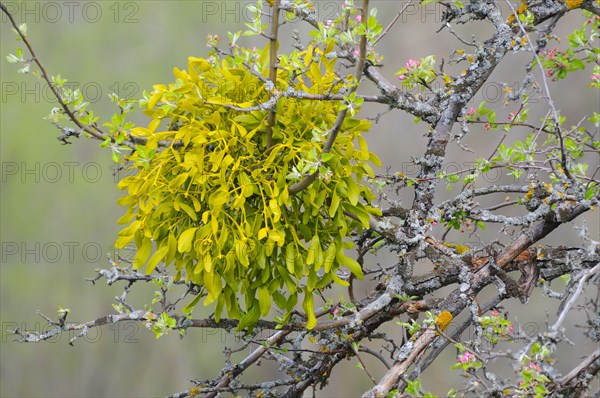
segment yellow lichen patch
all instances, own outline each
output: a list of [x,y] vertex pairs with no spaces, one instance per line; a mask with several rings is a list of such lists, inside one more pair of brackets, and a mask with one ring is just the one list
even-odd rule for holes
[[442,242],[444,246],[454,250],[456,254],[461,255],[471,250],[470,247],[463,245],[452,243],[446,242]]
[[[521,0],[520,4],[517,10],[517,14],[519,15],[525,13],[527,10],[527,5],[525,1],[523,0]],[[508,25],[509,24],[511,24],[515,22],[515,18],[514,14],[510,14],[507,20]],[[572,1],[574,0],[569,0]]]
[[526,201],[530,201],[533,196],[534,192],[534,189],[532,188],[531,187],[527,193],[526,192],[525,199]]
[[443,75],[443,79],[444,81],[446,86],[448,86],[452,81],[451,77],[449,75],[445,74]]
[[448,311],[442,311],[438,316],[436,322],[436,323],[440,330],[445,330],[448,325],[449,325],[453,318],[453,315]]
[[583,1],[584,0],[565,0],[565,2],[567,6],[570,10],[574,9],[579,8]]

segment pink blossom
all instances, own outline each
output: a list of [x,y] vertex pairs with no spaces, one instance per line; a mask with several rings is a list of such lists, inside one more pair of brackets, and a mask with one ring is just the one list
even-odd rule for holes
[[476,108],[472,107],[470,108],[469,109],[466,114],[469,116],[473,115],[476,111]]
[[409,60],[405,65],[407,70],[410,71],[411,71],[412,68],[416,68],[420,65],[420,61],[419,60],[409,59]]
[[509,112],[508,119],[510,121],[512,121],[516,115],[516,112],[511,112],[510,114]]
[[590,78],[591,78],[592,81],[600,81],[600,74],[592,74]]
[[343,9],[344,8],[348,8],[350,5],[348,1],[344,1],[342,4]]
[[535,370],[539,372],[542,372],[542,370],[540,366],[532,362],[530,362],[529,366],[530,368]]
[[403,80],[407,77],[404,75],[400,75],[399,74],[398,79],[402,81]]
[[356,21],[360,23],[362,19],[362,16],[361,15],[357,15],[356,17]]
[[489,122],[485,122],[484,127],[486,130],[490,130],[492,127],[490,123]]
[[493,311],[490,311],[490,315],[494,316],[498,316],[499,315],[499,311],[495,310],[491,310]]
[[330,28],[334,23],[334,21],[332,20],[327,20],[325,23],[325,28]]
[[459,363],[464,364],[468,362],[475,357],[472,353],[468,352],[464,352],[458,359]]
[[357,57],[358,57],[360,53],[359,50],[360,49],[355,49],[353,52],[354,56]]
[[507,335],[508,334],[512,334],[514,332],[514,328],[512,324],[509,324],[505,331],[500,333],[501,338],[502,337],[506,337]]
[[549,77],[551,77],[552,76],[554,71],[552,70],[547,70],[546,72],[546,76]]

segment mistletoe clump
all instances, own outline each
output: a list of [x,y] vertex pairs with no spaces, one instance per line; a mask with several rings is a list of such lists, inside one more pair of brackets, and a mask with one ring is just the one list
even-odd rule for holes
[[[370,122],[345,116],[332,146],[326,144],[340,111],[350,108],[351,116],[361,104],[338,100],[314,100],[298,98],[288,94],[296,92],[342,95],[348,86],[354,84],[352,77],[340,78],[335,71],[336,57],[327,57],[335,44],[332,39],[324,48],[312,47],[280,58],[275,85],[269,79],[269,45],[261,52],[238,49],[246,57],[202,58],[190,57],[187,71],[174,68],[175,84],[153,86],[153,91],[145,96],[146,114],[152,119],[147,126],[131,128],[131,135],[142,143],[128,158],[136,172],[120,181],[119,187],[128,193],[118,202],[129,209],[118,223],[128,225],[119,234],[116,247],[124,247],[133,241],[137,249],[133,268],[145,267],[149,274],[161,263],[173,264],[175,277],[204,287],[187,310],[204,297],[204,305],[216,303],[215,317],[217,321],[225,307],[229,317],[240,319],[238,330],[250,327],[269,312],[273,303],[286,314],[279,321],[286,323],[302,291],[308,329],[315,325],[313,291],[335,283],[346,286],[349,282],[335,273],[345,267],[357,278],[363,278],[360,264],[343,253],[354,245],[347,237],[368,226],[372,215],[380,215],[379,210],[369,205],[375,194],[361,182],[364,176],[374,176],[369,163],[380,164],[376,156],[370,152],[361,134],[369,129]],[[239,292],[244,296],[245,304],[238,303]],[[274,112],[274,119],[269,121],[269,112]],[[251,57],[252,69],[246,63]]]

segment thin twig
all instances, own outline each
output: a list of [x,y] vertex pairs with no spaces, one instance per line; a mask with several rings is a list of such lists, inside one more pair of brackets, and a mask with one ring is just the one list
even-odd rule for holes
[[[364,72],[364,68],[366,63],[366,50],[367,44],[366,33],[361,35],[359,45],[359,54],[354,73],[355,85],[350,88],[348,95],[350,95],[355,92],[358,88],[359,83]],[[346,117],[349,109],[346,107],[340,111],[332,127],[328,132],[328,137],[319,156],[319,160],[323,154],[330,152],[334,144],[338,134]],[[289,192],[292,194],[296,194],[306,188],[315,181],[319,173],[317,169],[317,171],[305,177],[301,181],[297,182],[289,187]],[[363,0],[362,3],[361,13],[362,23],[366,23],[368,16],[368,8],[369,0]]]
[[[272,90],[277,91],[277,67],[278,57],[277,52],[278,38],[280,6],[280,0],[273,0],[272,15],[269,51],[270,58],[269,73],[269,78],[272,85],[273,85]],[[270,106],[267,121],[267,128],[266,149],[269,150],[273,144],[273,130],[276,120],[276,108],[277,100]]]
[[95,138],[103,141],[106,137],[110,137],[111,142],[115,142],[115,139],[98,128],[92,128],[88,125],[82,123],[64,101],[57,87],[53,83],[44,66],[36,54],[26,35],[22,31],[14,19],[12,15],[3,3],[0,3],[0,9],[6,14],[15,30],[25,44],[34,61],[40,70],[42,76],[50,88],[53,94],[64,111],[68,115],[72,122],[76,124],[81,129]]
[[537,64],[541,71],[541,76],[548,104],[551,109],[557,132],[557,136],[561,149],[561,164],[564,172],[567,177],[572,180],[573,179],[568,168],[565,151],[564,142],[560,125],[560,120],[551,95],[543,65],[535,49],[525,28],[521,22],[518,13],[509,0],[505,0],[513,13],[515,22],[517,23],[522,33],[527,39],[527,43],[535,58]]
[[374,40],[373,45],[374,46],[384,37],[399,19],[407,8],[412,5],[413,0],[409,0],[404,7],[400,10],[392,21],[387,25],[379,36]]

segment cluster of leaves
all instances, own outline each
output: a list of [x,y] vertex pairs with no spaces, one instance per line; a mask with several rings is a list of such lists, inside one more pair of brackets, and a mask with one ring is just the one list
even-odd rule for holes
[[[24,57],[23,51],[20,47],[16,49],[15,54],[10,54],[6,56],[6,59],[9,63],[14,64],[20,63],[22,67],[16,71],[17,73],[24,74],[28,74],[31,70],[31,60]],[[19,29],[23,34],[27,34],[27,23],[23,23],[19,25]],[[40,74],[37,70],[33,73]],[[15,29],[12,30],[17,33]],[[18,37],[17,40],[21,40]]]
[[[569,73],[585,69],[585,63],[597,63],[600,58],[600,48],[592,44],[599,38],[598,30],[600,27],[600,17],[596,16],[588,12],[583,13],[588,17],[581,28],[576,30],[568,35],[569,47],[564,51],[554,48],[541,53],[543,61],[542,63],[546,71],[546,75],[554,80],[564,79]],[[576,55],[584,53],[584,57],[580,60]]]
[[[287,321],[298,300],[299,293],[304,292],[303,307],[308,317],[307,328],[315,326],[313,291],[335,283],[347,285],[336,273],[341,266],[346,267],[358,278],[362,277],[361,265],[343,253],[354,244],[346,239],[354,231],[368,227],[370,216],[380,212],[368,204],[375,197],[368,187],[359,183],[364,176],[375,176],[368,162],[381,163],[369,150],[361,134],[371,126],[367,121],[346,117],[331,151],[322,154],[327,134],[340,110],[347,105],[340,101],[317,101],[283,97],[277,102],[275,124],[269,127],[267,105],[272,95],[290,90],[335,94],[348,82],[337,77],[335,70],[336,59],[327,57],[334,45],[334,39],[324,48],[310,46],[280,59],[276,87],[267,82],[269,46],[259,52],[260,67],[248,70],[243,57],[226,56],[220,63],[190,56],[187,71],[174,68],[175,84],[153,86],[153,91],[145,96],[146,114],[152,119],[147,127],[134,127],[130,135],[146,141],[127,157],[137,172],[118,183],[127,193],[118,203],[129,208],[119,223],[129,225],[120,232],[115,246],[123,248],[133,240],[138,249],[134,261],[135,269],[145,266],[149,274],[162,262],[175,265],[176,279],[183,278],[206,289],[192,303],[205,296],[204,305],[216,303],[215,317],[218,321],[225,307],[229,316],[240,320],[239,329],[250,327],[261,317],[269,314],[273,301],[286,315],[280,321]],[[289,186],[315,173],[321,177],[296,194],[290,194]],[[267,147],[268,129],[272,132],[273,146]],[[238,303],[239,293],[245,297],[245,306]],[[159,146],[160,142],[169,143],[165,149]]]
[[455,345],[461,354],[459,358],[457,363],[451,366],[451,370],[461,369],[465,372],[471,372],[474,370],[483,366],[482,362],[478,360],[476,356],[465,348],[461,343]]
[[[410,322],[395,322],[399,325],[405,327],[410,336],[413,336],[423,328],[421,327],[433,327],[434,323],[442,332],[449,325],[453,318],[452,314],[447,311],[442,311],[440,314],[436,315],[429,311],[425,311],[425,318],[422,323],[422,324],[413,319],[410,319]],[[398,297],[398,298],[407,300],[411,298],[408,297]]]
[[383,29],[382,25],[377,20],[377,9],[373,8],[369,10],[369,15],[366,21],[361,21],[361,16],[358,9],[354,7],[353,1],[345,1],[342,5],[343,12],[340,13],[337,18],[318,23],[318,29],[311,31],[310,34],[316,43],[327,43],[330,39],[335,39],[343,50],[354,57],[358,56],[358,46],[360,37],[365,36],[367,43],[367,51],[365,55],[366,59],[374,64],[380,64],[384,58],[375,51],[374,46]]
[[[541,142],[539,133],[531,133],[523,140],[515,140],[512,145],[501,143],[498,147],[494,156],[489,159],[481,158],[477,159],[470,174],[462,179],[463,184],[472,183],[476,178],[488,172],[493,168],[505,167],[510,175],[517,179],[521,178],[529,168],[535,167],[544,162],[560,159],[565,154],[569,159],[567,171],[563,170],[560,164],[549,174],[551,183],[562,183],[567,172],[583,182],[587,177],[588,164],[583,160],[585,152],[591,149],[600,151],[600,141],[588,133],[588,129],[580,124],[567,129],[563,125],[566,120],[564,116],[558,116],[558,125],[553,117],[547,116],[541,120],[541,128],[546,134],[546,140]],[[531,127],[528,123],[529,112],[528,103],[529,97],[524,93],[520,108],[516,111],[509,113],[507,122],[497,122],[496,112],[486,106],[486,101],[482,101],[478,106],[469,108],[465,113],[465,121],[472,123],[484,123],[486,130],[496,130],[500,126],[505,133],[509,133],[513,127],[519,126]],[[599,193],[597,184],[591,182],[586,184],[586,191],[581,193],[583,199],[588,200]],[[448,183],[447,189],[451,189],[453,184],[461,180],[459,174],[446,174],[442,173],[438,176],[445,179]],[[596,129],[600,124],[600,114],[595,112],[588,120]],[[540,150],[540,143],[544,150]]]
[[519,374],[520,378],[518,392],[524,396],[534,396],[538,398],[546,397],[549,391],[546,386],[551,380],[545,375],[541,365],[545,362],[551,363],[555,361],[552,357],[552,351],[547,347],[538,342],[534,342],[528,355],[523,359]]
[[431,55],[419,60],[410,59],[405,65],[405,67],[399,70],[396,74],[402,82],[402,86],[411,89],[417,85],[426,85],[433,81],[437,76],[437,75],[433,68],[435,61],[435,57]]
[[493,345],[505,340],[510,341],[513,330],[512,322],[501,315],[498,311],[494,310],[488,315],[480,317],[479,321],[483,330],[483,336]]
[[[407,386],[404,392],[410,397],[427,398],[433,398],[436,396],[428,392],[423,392],[421,383],[421,379],[417,379],[415,380],[410,380],[407,382]],[[398,392],[396,389],[388,394],[388,397],[393,397],[397,396]]]
[[[520,362],[520,366],[517,369],[518,384],[504,390],[504,395],[527,396],[543,397],[548,391],[546,386],[550,381],[543,369],[544,363],[553,364],[552,350],[538,342],[533,342],[528,352]],[[513,328],[512,322],[501,315],[499,311],[493,310],[487,315],[479,317],[479,321],[483,330],[482,338],[493,347],[501,341],[512,342]],[[460,343],[454,343],[459,353],[457,362],[450,367],[451,370],[461,370],[466,377],[473,375],[485,366],[482,360],[473,350]],[[409,396],[422,397],[435,397],[431,393],[423,392],[420,379],[407,381],[407,386],[404,392]],[[444,327],[440,324],[445,322],[439,318],[444,317],[444,311],[436,317],[428,313],[423,325],[435,322],[442,331]],[[406,327],[409,334],[413,335],[421,329],[421,325],[413,320],[411,323],[398,323]],[[446,394],[450,397],[457,397],[457,392],[453,389]],[[388,396],[396,396],[397,391],[393,390]]]

